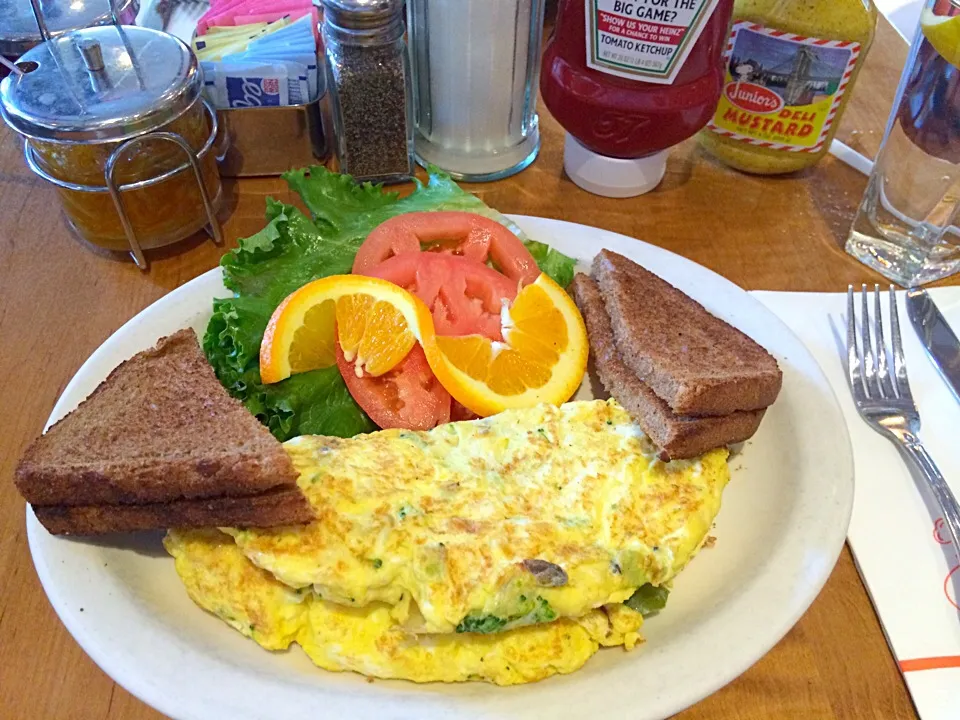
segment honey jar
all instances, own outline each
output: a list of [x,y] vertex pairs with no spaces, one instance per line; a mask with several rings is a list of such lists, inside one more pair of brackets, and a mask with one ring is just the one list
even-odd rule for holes
[[36,174],[56,186],[68,222],[81,237],[97,246],[113,250],[129,250],[137,265],[146,270],[145,250],[169,245],[206,228],[218,243],[220,230],[216,215],[223,196],[217,162],[217,116],[201,97],[202,79],[194,53],[176,37],[147,28],[113,25],[81,29],[50,37],[23,55],[16,64],[19,70],[0,81],[0,112],[7,123],[23,137],[26,162]]

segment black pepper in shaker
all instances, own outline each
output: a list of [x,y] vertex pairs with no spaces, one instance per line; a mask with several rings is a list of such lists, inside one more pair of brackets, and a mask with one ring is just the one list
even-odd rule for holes
[[334,125],[336,153],[340,172],[352,175],[355,180],[387,183],[409,180],[413,175],[414,166],[410,71],[402,17],[403,0],[323,0],[324,11],[323,34],[326,60],[325,64]]

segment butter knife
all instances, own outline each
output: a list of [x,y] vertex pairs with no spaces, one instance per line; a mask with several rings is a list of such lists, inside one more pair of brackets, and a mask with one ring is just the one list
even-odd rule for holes
[[950,388],[956,399],[960,403],[960,342],[926,290],[913,288],[906,292],[906,305],[909,318],[918,336],[938,371]]

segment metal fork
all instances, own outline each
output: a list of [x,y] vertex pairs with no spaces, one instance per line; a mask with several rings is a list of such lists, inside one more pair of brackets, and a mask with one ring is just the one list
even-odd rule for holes
[[[861,286],[861,340],[858,348],[853,285],[848,287],[847,329],[848,380],[858,412],[870,427],[894,442],[903,456],[923,478],[940,507],[955,548],[960,553],[960,506],[939,470],[918,436],[921,425],[920,417],[910,389],[904,359],[894,285],[889,287],[890,323],[893,347],[889,350],[884,340],[879,285],[874,285],[874,318],[870,321],[867,285]],[[888,356],[892,357],[892,373]]]

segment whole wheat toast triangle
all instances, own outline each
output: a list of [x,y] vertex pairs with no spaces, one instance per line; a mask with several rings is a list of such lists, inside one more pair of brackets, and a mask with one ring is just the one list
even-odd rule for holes
[[590,342],[591,362],[604,388],[626,409],[641,428],[661,450],[663,460],[693,458],[715,448],[744,441],[755,434],[766,410],[740,411],[721,417],[693,417],[677,415],[623,363],[615,344],[612,328],[597,283],[585,274],[577,274],[570,288],[584,319]]
[[16,469],[15,482],[23,497],[34,506],[85,506],[160,503],[218,497],[246,497],[279,488],[295,488],[297,474],[282,446],[256,418],[223,388],[203,354],[193,329],[185,329],[159,340],[155,347],[137,354],[114,369],[86,400],[37,439],[27,450]]
[[633,261],[608,250],[601,250],[593,261],[592,274],[598,284],[611,325],[617,349],[624,364],[679,416],[723,416],[739,411],[760,410],[773,404],[782,385],[782,374],[775,359],[762,347],[745,334],[713,315],[687,295]]
[[33,506],[34,513],[43,526],[53,534],[75,534],[90,535],[167,528],[200,528],[216,526],[246,527],[253,526],[260,528],[304,523],[313,519],[312,510],[307,500],[297,488],[279,487],[251,497],[223,497],[173,501],[165,503],[79,506],[71,505]]

